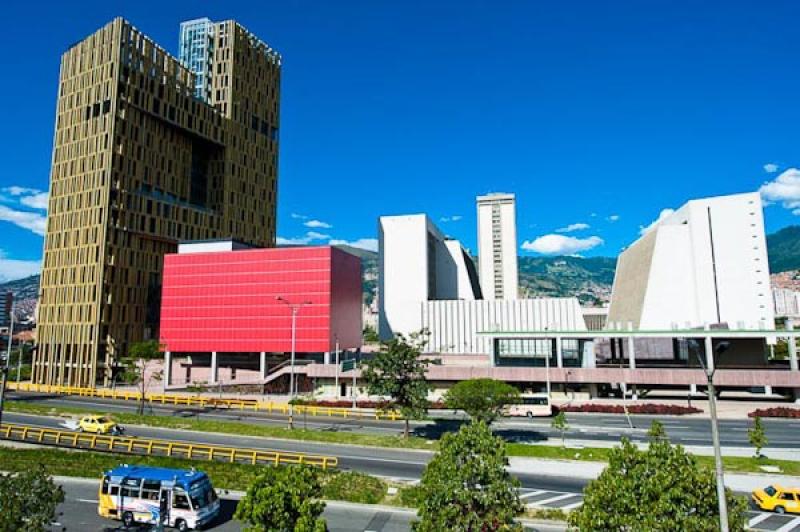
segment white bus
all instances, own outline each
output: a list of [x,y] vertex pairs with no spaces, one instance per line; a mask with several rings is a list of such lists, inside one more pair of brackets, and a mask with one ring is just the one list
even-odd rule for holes
[[104,517],[120,520],[128,527],[136,523],[162,524],[173,527],[182,532],[202,527],[212,522],[219,513],[220,503],[208,477],[205,473],[194,470],[183,470],[131,465],[123,465],[106,472],[103,476],[99,494],[98,514]]
[[526,417],[530,418],[537,417],[548,417],[552,415],[552,407],[547,393],[538,393],[536,394],[524,394],[520,395],[516,403],[507,405],[504,409],[503,414],[510,417]]

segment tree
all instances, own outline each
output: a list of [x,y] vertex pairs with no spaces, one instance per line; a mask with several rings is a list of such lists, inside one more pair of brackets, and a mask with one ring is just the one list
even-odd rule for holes
[[54,519],[57,506],[64,501],[64,493],[62,488],[54,483],[41,465],[31,470],[14,474],[0,474],[0,530],[9,531],[13,530],[40,531],[49,530],[49,525]]
[[487,425],[482,421],[478,420],[462,426],[457,433],[446,434],[441,440],[440,449],[425,469],[419,488],[420,492],[419,521],[412,524],[415,532],[439,532],[445,530],[484,532],[504,530],[521,532],[522,528],[513,519],[524,510],[517,490],[520,484],[506,469],[508,462],[505,443],[501,438],[493,436]]
[[447,407],[466,412],[473,421],[482,421],[489,424],[499,416],[504,406],[514,402],[519,396],[518,389],[504,382],[486,378],[461,381],[455,384],[446,394],[444,399]]
[[756,452],[755,455],[756,458],[761,458],[762,456],[761,450],[768,445],[768,441],[762,421],[760,417],[756,416],[753,421],[753,426],[748,431],[748,436],[750,444],[754,447]]
[[249,487],[245,496],[238,504],[234,517],[245,524],[245,532],[324,532],[328,529],[325,520],[320,517],[326,504],[316,499],[321,496],[322,490],[318,472],[312,467],[297,465],[282,467],[268,467],[263,470]]
[[410,429],[409,420],[422,418],[427,411],[428,405],[427,396],[430,388],[426,379],[426,370],[431,361],[421,358],[421,350],[426,341],[427,335],[426,331],[412,334],[407,340],[403,335],[399,335],[382,345],[378,354],[372,359],[366,362],[361,374],[370,395],[390,396],[392,406],[398,409],[405,419],[404,437],[408,438]]
[[145,405],[147,388],[152,381],[161,381],[162,377],[163,371],[147,372],[147,367],[150,361],[155,360],[163,359],[162,346],[155,340],[146,341],[133,343],[128,350],[128,355],[122,358],[122,363],[125,367],[125,371],[122,375],[123,380],[130,384],[135,385],[139,388],[140,398],[137,410],[138,415],[143,415]]
[[[719,528],[719,517],[714,470],[698,465],[696,459],[680,446],[673,446],[666,437],[658,435],[654,426],[647,450],[640,450],[624,437],[620,446],[610,450],[609,464],[597,479],[589,483],[584,492],[584,504],[569,514],[569,524],[572,530],[617,530],[659,532],[686,530],[701,532],[716,532]],[[730,530],[734,532],[743,531],[746,521],[746,502],[726,489]]]
[[569,429],[569,425],[564,412],[559,412],[553,419],[551,423],[552,428],[559,431],[561,435],[562,443],[562,447],[565,447],[565,432]]
[[365,343],[370,344],[376,344],[380,342],[378,334],[374,328],[370,325],[366,325],[363,330],[363,339]]

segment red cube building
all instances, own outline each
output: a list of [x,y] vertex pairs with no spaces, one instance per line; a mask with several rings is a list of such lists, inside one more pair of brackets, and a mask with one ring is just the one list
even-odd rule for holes
[[[331,353],[338,347],[343,350],[361,347],[362,338],[361,311],[362,299],[360,258],[332,246],[255,249],[236,249],[236,243],[227,241],[183,244],[178,254],[165,255],[160,323],[160,340],[169,354],[213,353],[212,368],[219,353],[252,354],[290,352],[292,337],[292,306],[296,306],[296,353]],[[219,252],[220,244],[227,249]]]

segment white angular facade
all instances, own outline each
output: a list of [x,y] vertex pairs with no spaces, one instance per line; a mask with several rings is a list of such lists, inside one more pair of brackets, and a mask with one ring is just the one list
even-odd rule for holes
[[407,335],[421,330],[420,319],[422,302],[433,300],[473,300],[481,297],[476,271],[470,256],[458,241],[446,238],[424,213],[414,215],[386,216],[379,218],[379,335],[384,341],[399,333]]
[[618,259],[608,320],[610,327],[631,325],[638,330],[663,330],[725,324],[732,329],[774,329],[774,313],[771,292],[762,206],[759,193],[745,193],[690,201],[647,232],[621,254]]
[[479,270],[480,282],[485,299],[495,299],[514,300],[518,298],[518,265],[516,227],[515,198],[514,194],[501,194],[497,193],[477,197]]

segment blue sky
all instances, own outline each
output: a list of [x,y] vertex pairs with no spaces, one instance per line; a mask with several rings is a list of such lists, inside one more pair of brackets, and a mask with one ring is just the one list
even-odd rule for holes
[[324,243],[330,239],[373,244],[378,215],[426,212],[449,234],[475,249],[475,196],[492,191],[516,192],[518,205],[518,238],[524,255],[536,250],[614,256],[664,209],[678,207],[689,198],[756,190],[770,180],[765,192],[773,203],[765,209],[768,232],[796,222],[800,206],[800,144],[798,95],[800,44],[794,27],[800,18],[800,3],[789,1],[758,2],[434,1],[279,1],[249,2],[15,2],[5,8],[0,69],[7,73],[0,87],[0,268],[0,279],[34,271],[41,256],[42,196],[48,185],[59,62],[62,50],[120,14],[169,50],[176,52],[179,21],[197,17],[235,18],[283,54],[278,234],[283,239]]

